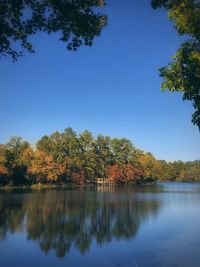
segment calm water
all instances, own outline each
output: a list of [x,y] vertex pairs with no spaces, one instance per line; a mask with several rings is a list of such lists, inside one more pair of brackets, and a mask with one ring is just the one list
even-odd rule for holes
[[57,266],[74,267],[101,267],[128,266],[147,267],[200,267],[200,184],[164,183],[152,186],[143,186],[123,188],[117,187],[108,188],[80,187],[65,189],[35,191],[15,190],[11,192],[0,192],[0,266],[5,267],[16,266],[53,267]]

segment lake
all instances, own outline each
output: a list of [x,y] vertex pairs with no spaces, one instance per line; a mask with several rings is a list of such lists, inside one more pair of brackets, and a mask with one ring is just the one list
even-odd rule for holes
[[200,267],[200,184],[178,183],[159,183],[155,185],[122,187],[113,186],[109,187],[74,187],[44,190],[18,189],[7,191],[0,191],[0,266],[5,267],[15,266],[20,267],[24,266],[33,267],[57,267],[61,266],[70,267],[112,267],[116,266],[129,267]]

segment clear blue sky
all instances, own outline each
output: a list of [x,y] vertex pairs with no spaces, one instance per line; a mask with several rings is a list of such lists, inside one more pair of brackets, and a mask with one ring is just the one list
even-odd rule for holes
[[150,6],[150,1],[146,0],[117,0],[113,1],[109,0],[105,11],[110,19],[108,25],[103,31],[101,36],[95,39],[94,46],[90,48],[83,47],[77,52],[68,52],[65,48],[65,44],[59,41],[56,35],[50,36],[43,34],[36,35],[32,39],[36,51],[35,55],[27,55],[14,64],[10,59],[3,59],[0,63],[0,97],[1,101],[0,110],[0,143],[6,143],[11,135],[19,135],[33,143],[45,134],[49,134],[57,130],[63,131],[66,127],[71,127],[78,132],[87,129],[91,131],[96,135],[100,133],[114,137],[125,137],[131,140],[135,146],[152,153],[159,159],[174,160],[191,160],[200,159],[200,134],[197,127],[192,125],[191,116],[193,109],[190,102],[182,101],[181,94],[160,91],[160,81],[157,69],[166,64],[179,45],[181,40],[177,35],[164,10],[153,10]]

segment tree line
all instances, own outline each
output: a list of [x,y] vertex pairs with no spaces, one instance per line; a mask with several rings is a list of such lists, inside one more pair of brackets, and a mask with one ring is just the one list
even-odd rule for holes
[[130,140],[123,138],[112,138],[108,136],[99,135],[95,137],[87,129],[78,135],[72,128],[67,128],[62,132],[57,131],[49,135],[45,135],[33,146],[29,143],[20,137],[11,137],[9,141],[5,144],[0,144],[0,185],[28,185],[41,183],[42,184],[61,184],[70,183],[83,185],[84,184],[90,184],[94,182],[96,178],[108,178],[119,184],[144,183],[153,182],[157,180],[164,181],[200,181],[200,160],[192,162],[184,162],[180,161],[174,162],[167,162],[163,160],[157,160],[151,153],[147,153],[135,147]]

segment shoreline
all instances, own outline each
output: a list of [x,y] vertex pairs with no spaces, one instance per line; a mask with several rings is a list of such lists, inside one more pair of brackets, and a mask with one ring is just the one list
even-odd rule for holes
[[0,190],[6,190],[8,191],[14,189],[31,189],[35,190],[40,189],[52,189],[61,188],[80,187],[106,187],[118,187],[139,186],[150,185],[154,185],[158,183],[156,182],[152,182],[150,183],[141,183],[123,184],[119,184],[115,183],[103,185],[94,183],[90,183],[81,185],[77,184],[70,183],[62,184],[42,184],[24,185],[12,185],[0,186]]

